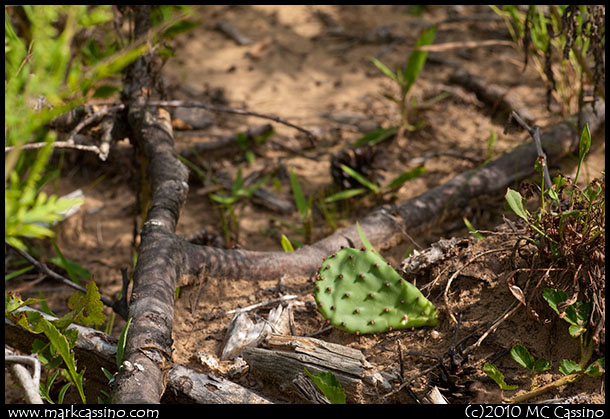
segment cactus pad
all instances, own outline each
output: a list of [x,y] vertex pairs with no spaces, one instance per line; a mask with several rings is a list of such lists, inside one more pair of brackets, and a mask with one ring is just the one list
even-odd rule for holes
[[317,273],[314,295],[319,310],[329,323],[342,330],[356,334],[379,333],[393,330],[424,326],[433,326],[437,324],[438,313],[435,308],[414,285],[406,281],[371,247],[363,249],[344,248],[326,258]]

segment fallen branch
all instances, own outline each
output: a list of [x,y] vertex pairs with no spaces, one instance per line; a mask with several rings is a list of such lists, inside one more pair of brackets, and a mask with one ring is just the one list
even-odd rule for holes
[[308,130],[285,120],[282,118],[270,115],[261,114],[256,112],[247,111],[242,109],[236,109],[224,106],[214,105],[207,103],[196,101],[185,101],[173,100],[171,101],[148,101],[145,106],[156,107],[180,107],[187,108],[192,107],[201,108],[216,112],[228,113],[246,116],[251,116],[259,118],[271,120],[293,128],[308,135],[311,138],[316,138],[315,134]]
[[[203,374],[180,365],[175,365],[168,371],[167,390],[163,403],[233,403],[266,404],[270,401],[235,383],[209,374]],[[88,385],[85,389],[88,393],[87,398],[93,400],[100,394],[94,387],[107,390],[109,386],[108,380],[101,371],[101,366],[112,373],[116,371],[116,363],[117,339],[100,331],[74,324],[67,328],[76,330],[78,334],[74,351],[79,366],[86,365],[85,374]],[[5,318],[5,343],[24,352],[30,352],[33,339],[45,339],[44,336],[34,334]],[[57,318],[41,313],[46,319],[51,321]],[[26,307],[19,310],[36,310]]]

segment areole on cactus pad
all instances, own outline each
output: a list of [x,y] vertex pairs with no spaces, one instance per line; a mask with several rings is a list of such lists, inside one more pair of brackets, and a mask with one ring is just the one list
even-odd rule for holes
[[333,326],[350,333],[360,334],[377,333],[423,326],[435,326],[438,320],[438,312],[430,301],[412,284],[402,278],[367,241],[358,226],[358,230],[365,246],[360,249],[344,248],[326,258],[317,273],[314,295],[319,311]]

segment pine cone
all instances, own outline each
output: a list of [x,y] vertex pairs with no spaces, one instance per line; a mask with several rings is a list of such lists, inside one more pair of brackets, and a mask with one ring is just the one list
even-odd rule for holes
[[379,171],[385,171],[385,164],[386,160],[383,151],[367,145],[355,149],[341,150],[331,158],[331,175],[335,184],[342,189],[360,188],[362,185],[347,173],[341,169],[341,165],[345,165],[355,170],[369,180],[374,181],[378,183],[385,178]]

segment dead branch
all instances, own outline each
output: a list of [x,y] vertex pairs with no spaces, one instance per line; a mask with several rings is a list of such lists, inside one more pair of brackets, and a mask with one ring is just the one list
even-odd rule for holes
[[146,106],[157,107],[177,107],[188,108],[190,107],[201,108],[216,112],[220,112],[246,116],[251,116],[259,118],[271,120],[276,122],[293,128],[306,134],[310,138],[316,138],[315,134],[308,130],[290,122],[289,122],[282,118],[270,115],[266,115],[241,109],[236,109],[224,106],[214,105],[208,103],[196,101],[184,101],[174,100],[172,101],[148,101]]
[[[173,298],[178,268],[181,264],[181,256],[171,244],[163,239],[167,236],[173,237],[181,208],[185,201],[188,190],[188,169],[176,158],[170,117],[167,111],[146,106],[147,96],[153,89],[154,83],[152,54],[147,53],[126,67],[124,89],[121,97],[127,101],[127,116],[131,131],[130,139],[138,147],[146,173],[148,189],[144,191],[150,197],[146,219],[141,232],[141,242],[138,260],[134,274],[132,295],[129,310],[132,323],[126,342],[125,361],[143,367],[119,371],[112,394],[115,403],[158,403],[164,391],[171,360],[172,346]],[[134,8],[136,39],[147,35],[151,27],[150,16],[151,6],[138,6]]]
[[[164,403],[249,403],[253,404],[270,403],[270,401],[233,382],[208,374],[202,374],[180,365],[174,365],[168,373],[167,390],[163,400]],[[93,387],[108,389],[109,384],[107,378],[101,373],[101,367],[113,373],[117,370],[116,365],[117,338],[87,327],[73,324],[68,328],[78,330],[78,335],[74,351],[79,367],[86,365],[85,376],[89,385],[85,388],[88,399],[93,400],[100,394]],[[44,336],[34,334],[5,318],[5,343],[24,352],[30,352],[34,339],[45,339]],[[57,320],[51,316],[41,313],[47,320]],[[27,306],[19,310],[35,310]]]
[[476,94],[477,98],[491,107],[493,114],[496,110],[505,112],[516,111],[526,121],[531,124],[535,119],[531,112],[525,107],[517,95],[509,90],[503,88],[498,85],[483,78],[462,70],[453,72],[449,76],[449,83],[456,84]]

